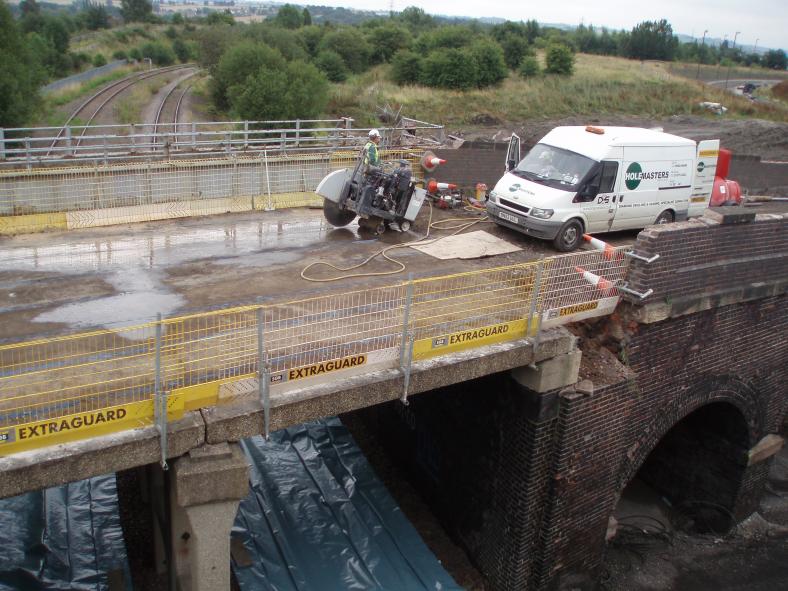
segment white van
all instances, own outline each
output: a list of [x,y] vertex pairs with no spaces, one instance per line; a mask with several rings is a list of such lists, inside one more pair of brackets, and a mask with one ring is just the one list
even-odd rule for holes
[[553,129],[521,159],[519,138],[513,134],[507,154],[506,172],[490,193],[487,209],[490,218],[501,225],[541,239],[552,240],[559,251],[572,251],[582,242],[582,234],[642,228],[648,225],[666,223],[699,215],[708,207],[714,180],[720,140],[694,141],[658,131],[638,128],[565,126]]

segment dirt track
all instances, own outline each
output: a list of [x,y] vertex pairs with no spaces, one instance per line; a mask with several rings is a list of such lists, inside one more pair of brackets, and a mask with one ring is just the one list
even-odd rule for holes
[[614,115],[601,115],[599,116],[579,116],[522,123],[512,122],[497,127],[471,128],[463,130],[446,130],[452,134],[458,134],[469,140],[478,139],[504,141],[513,130],[521,137],[527,146],[536,142],[552,128],[561,125],[583,125],[590,124],[647,127],[661,127],[666,132],[696,140],[720,138],[723,147],[729,148],[737,155],[760,156],[763,160],[776,161],[788,161],[788,123],[783,123],[754,119],[734,119],[723,116],[713,117],[706,117],[687,115],[678,115],[666,118],[656,118]]

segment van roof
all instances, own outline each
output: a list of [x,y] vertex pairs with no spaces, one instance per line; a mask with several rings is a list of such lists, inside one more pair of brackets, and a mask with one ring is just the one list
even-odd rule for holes
[[695,141],[659,131],[633,127],[593,126],[604,130],[604,134],[588,132],[584,126],[563,126],[554,128],[540,142],[558,147],[562,147],[599,161],[606,156],[610,147],[638,146],[645,147],[676,146],[695,147]]

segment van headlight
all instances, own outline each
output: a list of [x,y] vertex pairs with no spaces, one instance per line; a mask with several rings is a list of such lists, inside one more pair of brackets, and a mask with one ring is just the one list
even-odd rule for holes
[[554,210],[548,209],[532,208],[529,213],[530,216],[542,219],[549,219],[554,214]]
[[491,191],[489,197],[489,201],[493,203],[497,203],[498,199],[497,193],[496,193],[493,191]]

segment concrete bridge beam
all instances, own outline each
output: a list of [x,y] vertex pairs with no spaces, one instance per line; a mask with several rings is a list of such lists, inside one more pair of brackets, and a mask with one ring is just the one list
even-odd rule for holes
[[193,449],[174,463],[173,493],[171,498],[173,554],[173,563],[180,591],[212,591],[230,588],[230,534],[240,501],[248,494],[248,465],[239,445],[226,443],[206,445]]

